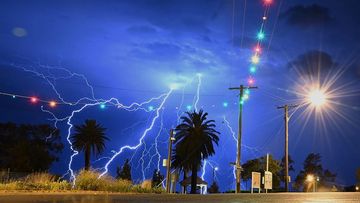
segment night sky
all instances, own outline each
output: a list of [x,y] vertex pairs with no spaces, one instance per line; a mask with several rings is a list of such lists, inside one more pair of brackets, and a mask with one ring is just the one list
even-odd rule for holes
[[[229,129],[224,121],[224,115],[234,130],[237,131],[238,101],[237,92],[228,90],[229,87],[247,83],[249,63],[264,9],[262,1],[258,0],[246,0],[178,0],[66,1],[4,1],[0,1],[0,92],[30,96],[37,96],[42,99],[60,101],[59,96],[72,103],[83,97],[92,97],[91,85],[96,99],[116,98],[122,103],[128,105],[134,102],[142,102],[168,92],[170,86],[176,84],[178,88],[169,96],[153,128],[146,136],[143,144],[136,152],[127,150],[116,158],[108,169],[113,176],[117,165],[123,165],[125,158],[132,158],[134,180],[143,180],[141,169],[150,163],[145,172],[145,178],[150,178],[157,164],[157,157],[150,158],[155,152],[152,146],[157,135],[162,159],[166,156],[169,129],[176,126],[178,113],[194,108],[198,83],[198,75],[202,74],[198,107],[209,113],[209,118],[216,120],[217,128],[221,133],[219,145],[216,149],[216,155],[209,159],[211,164],[218,167],[217,177],[222,191],[235,188],[232,169],[229,163],[235,161],[236,145]],[[293,181],[308,153],[314,152],[322,154],[323,167],[337,173],[337,182],[341,185],[355,184],[355,169],[360,166],[359,135],[360,113],[360,81],[360,3],[356,0],[339,1],[335,0],[275,0],[269,11],[260,63],[255,78],[259,89],[251,91],[249,99],[244,105],[242,162],[271,153],[279,160],[283,155],[284,138],[283,112],[277,106],[302,100],[299,94],[301,87],[308,85],[306,78],[318,78],[323,82],[331,83],[331,106],[311,113],[307,107],[297,109],[290,119],[290,155],[294,159],[296,172],[290,174]],[[156,100],[144,106],[145,110],[130,112],[108,105],[102,110],[98,105],[86,108],[73,116],[72,124],[80,124],[87,118],[95,119],[106,128],[111,141],[107,143],[107,151],[98,158],[110,156],[123,145],[135,145],[145,129],[149,127],[162,100]],[[52,116],[41,110],[41,104],[33,105],[26,99],[0,96],[0,122],[47,123],[53,125]],[[53,165],[52,172],[60,174],[66,173],[71,152],[66,140],[68,126],[65,121],[58,123],[65,146],[60,161]],[[60,104],[54,109],[42,104],[59,118],[66,117],[83,104],[73,106]],[[83,153],[75,157],[73,168],[78,171],[83,165]],[[212,182],[212,166],[207,166],[205,180]],[[94,168],[102,168],[106,162],[106,158],[92,164]],[[151,150],[145,157],[143,163],[140,158],[144,150]],[[55,85],[53,90],[46,78]],[[161,166],[163,175],[166,170]]]

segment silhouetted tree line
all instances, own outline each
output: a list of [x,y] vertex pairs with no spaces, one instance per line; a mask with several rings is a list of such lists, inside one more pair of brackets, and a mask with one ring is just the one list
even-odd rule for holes
[[18,125],[13,123],[0,123],[0,169],[9,169],[12,171],[25,172],[42,171],[46,171],[51,167],[52,163],[59,160],[59,156],[63,148],[59,132],[60,131],[46,124],[35,125],[25,124]]
[[[307,191],[311,184],[315,184],[306,181],[307,175],[313,175],[316,179],[317,188],[331,188],[331,186],[335,184],[336,174],[327,169],[323,169],[321,158],[320,154],[316,153],[310,153],[306,158],[303,164],[303,168],[296,177],[293,185],[295,190],[302,191]],[[269,170],[273,175],[273,190],[278,191],[284,190],[281,183],[284,183],[285,179],[284,171],[285,161],[284,157],[280,160],[275,160],[270,154],[269,159]],[[248,184],[251,179],[252,172],[260,172],[263,174],[266,169],[266,156],[253,159],[248,161],[242,165],[244,171],[241,173],[242,179]],[[293,163],[294,162],[289,155],[289,171],[294,171]]]
[[117,174],[116,178],[119,179],[132,181],[131,168],[131,166],[129,162],[129,158],[128,160],[127,158],[123,166],[121,167],[117,167],[116,174],[117,172]]
[[[252,176],[252,172],[261,172],[263,177],[266,169],[266,156],[261,157],[257,158],[250,160],[249,160],[242,165],[243,171],[241,174],[242,179],[246,182],[246,188],[251,180]],[[273,175],[272,179],[273,183],[273,189],[276,190],[280,190],[281,180],[282,182],[284,178],[282,178],[284,172],[283,171],[282,165],[284,165],[282,161],[274,159],[272,155],[269,155],[269,170]],[[294,162],[290,159],[289,163],[291,163],[289,168],[293,170],[292,163]]]
[[305,191],[309,189],[311,182],[310,184],[307,180],[306,182],[307,175],[311,174],[312,175],[316,177],[314,178],[318,178],[317,183],[317,188],[326,187],[328,188],[334,185],[337,174],[333,173],[329,170],[328,169],[324,169],[321,162],[321,157],[319,153],[310,153],[306,158],[303,164],[303,168],[296,177],[294,187],[295,185],[295,189]]

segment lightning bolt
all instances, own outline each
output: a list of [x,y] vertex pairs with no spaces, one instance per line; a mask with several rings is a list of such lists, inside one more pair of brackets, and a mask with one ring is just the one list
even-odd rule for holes
[[[118,99],[114,98],[106,99],[96,99],[93,86],[89,83],[87,78],[84,75],[72,72],[66,68],[58,67],[54,67],[38,63],[36,67],[32,66],[27,67],[22,65],[14,64],[10,64],[12,67],[20,69],[24,71],[32,74],[45,80],[55,93],[60,101],[59,105],[60,104],[76,107],[76,109],[71,111],[70,115],[60,118],[50,111],[42,106],[41,109],[44,112],[50,114],[52,118],[50,120],[54,121],[54,125],[56,129],[59,122],[65,122],[68,126],[66,139],[69,145],[71,153],[70,158],[69,156],[68,170],[63,176],[70,174],[70,180],[75,187],[76,179],[75,173],[72,167],[74,157],[80,153],[73,146],[70,138],[71,136],[71,132],[73,127],[72,120],[75,115],[81,112],[86,108],[95,106],[104,105],[114,106],[120,109],[123,109],[131,112],[132,111],[142,110],[148,112],[153,111],[142,107],[156,100],[164,99],[160,106],[158,110],[163,107],[164,103],[169,96],[173,89],[172,89],[167,93],[161,94],[160,96],[152,98],[148,100],[141,103],[135,102],[129,105],[125,105],[121,103]],[[83,97],[79,99],[74,102],[66,101],[56,87],[56,82],[61,79],[71,79],[75,77],[79,78],[83,80],[90,91],[90,97]],[[64,75],[56,77],[52,72],[60,72]],[[114,156],[111,157],[106,157],[110,159],[108,160],[113,160]],[[153,121],[157,119],[159,111]],[[108,161],[105,167],[110,163]],[[145,135],[150,129],[143,134]],[[50,138],[51,134],[47,137]],[[40,71],[40,69],[44,71]]]
[[150,131],[151,131],[156,121],[159,117],[160,115],[160,111],[163,107],[165,103],[173,91],[173,89],[170,89],[168,93],[166,93],[166,94],[160,105],[156,110],[156,115],[152,120],[151,124],[150,125],[143,133],[139,140],[139,142],[138,144],[134,146],[126,145],[120,148],[118,152],[115,153],[105,165],[103,173],[100,174],[98,178],[100,178],[106,174],[108,173],[108,168],[109,166],[116,157],[121,154],[124,150],[128,149],[133,150],[139,148],[142,144],[144,139],[148,133]]
[[[126,105],[120,102],[117,98],[103,99],[99,99],[95,97],[94,88],[89,82],[85,75],[72,72],[66,68],[60,67],[55,67],[38,63],[34,66],[27,66],[16,64],[11,64],[11,66],[32,74],[46,81],[53,91],[58,96],[59,102],[57,103],[74,107],[67,116],[59,117],[50,110],[41,105],[42,112],[49,114],[52,118],[50,120],[54,122],[55,129],[58,129],[58,123],[65,122],[67,126],[66,140],[69,145],[69,148],[71,152],[69,159],[67,172],[63,176],[69,175],[72,185],[75,186],[76,182],[76,174],[72,167],[75,157],[80,153],[74,147],[71,140],[71,134],[74,126],[72,122],[73,118],[87,108],[90,108],[96,106],[112,106],[131,112],[141,110],[147,112],[155,112],[156,115],[153,117],[150,125],[142,134],[137,145],[132,146],[128,145],[123,146],[117,151],[112,151],[112,156],[103,157],[95,161],[107,160],[105,167],[97,169],[103,172],[98,176],[100,178],[108,173],[108,168],[112,161],[126,149],[133,150],[137,150],[142,146],[146,147],[141,156],[142,164],[142,175],[145,180],[145,172],[149,169],[152,162],[155,157],[157,158],[156,165],[157,169],[160,170],[161,155],[159,149],[159,138],[161,135],[163,128],[163,117],[161,111],[174,89],[172,88],[166,93],[165,93],[142,102],[136,102]],[[89,96],[82,97],[74,101],[68,101],[57,88],[56,83],[62,79],[72,79],[76,77],[80,79],[87,85],[89,92]],[[152,145],[147,153],[145,138],[153,129],[155,124],[158,119],[161,119],[159,130]],[[201,79],[201,74],[197,74],[198,83],[196,93],[194,97],[193,104],[195,111],[197,111],[200,97]],[[155,109],[145,108],[145,106],[157,100],[161,100],[159,107]],[[144,157],[148,155],[155,148],[155,154],[150,157],[150,160],[146,166],[144,164]],[[179,113],[184,101],[184,93],[185,89],[183,87],[183,93],[179,110],[177,113],[179,121]],[[56,76],[54,72],[58,73],[61,72],[61,76]],[[50,138],[52,133],[47,137]]]
[[204,180],[204,177],[206,173],[206,168],[208,161],[206,160],[204,160],[204,163],[202,169],[201,179]]
[[202,76],[199,72],[197,75],[198,79],[197,89],[196,94],[194,100],[195,100],[194,104],[194,108],[197,113],[198,110],[197,105],[198,105],[200,97],[200,93],[201,83]]
[[[149,149],[148,151],[146,148],[146,142],[143,142],[144,146],[144,149],[140,158],[140,159],[142,170],[143,181],[146,179],[145,174],[147,170],[149,170],[153,160],[157,155],[157,170],[160,171],[160,167],[161,155],[158,148],[158,141],[161,134],[163,130],[164,123],[163,122],[163,118],[164,110],[163,108],[160,118],[160,123],[159,130],[156,136],[154,142]],[[146,167],[145,164],[145,157],[150,156],[149,162],[148,160]],[[150,154],[153,149],[155,150],[155,152],[151,157]]]
[[[203,165],[201,178],[203,181],[206,173],[206,166],[208,165],[213,169],[211,170],[215,170],[215,166],[213,165],[218,165],[217,163],[211,160],[204,160],[204,165]],[[216,174],[215,171],[213,175],[215,176],[213,178],[215,179],[216,178]],[[205,195],[207,192],[208,191],[205,191]],[[212,162],[214,163],[211,163]]]
[[[235,146],[237,146],[237,142],[238,140],[236,136],[236,134],[232,127],[231,127],[230,123],[226,118],[226,116],[223,116],[223,121],[226,125],[230,132],[231,136],[235,142]],[[243,144],[241,146],[245,148],[246,149],[250,150],[252,152],[257,151],[255,152],[259,152],[259,150],[257,148],[248,146]],[[234,165],[233,170],[234,179],[236,179],[236,168]]]
[[[142,177],[144,181],[146,179],[145,175],[147,170],[149,170],[154,158],[157,157],[157,163],[153,164],[157,167],[157,170],[160,170],[160,167],[161,155],[158,148],[159,144],[159,138],[163,129],[163,118],[161,115],[160,122],[160,128],[154,140],[154,143],[148,149],[145,140],[143,142],[144,149],[143,150],[140,157],[139,162],[141,166]],[[201,74],[196,74],[196,77],[192,79],[193,82],[196,78],[198,82],[196,92],[194,97],[193,102],[194,109],[198,110],[198,105],[200,97],[201,79]],[[180,122],[180,118],[183,113],[180,113],[181,110],[185,99],[185,87],[190,83],[186,83],[182,88],[182,94],[181,98],[180,105],[177,109],[177,124],[181,123]],[[155,151],[153,155],[150,155],[150,154],[154,148],[154,152]],[[148,161],[147,159],[147,164],[145,164],[146,157],[149,157]]]
[[177,118],[177,124],[181,123],[180,122],[181,114],[182,116],[183,112],[180,113],[181,110],[184,102],[185,92],[185,87],[183,87],[182,90],[182,94],[180,106],[178,107],[177,116],[178,120]]

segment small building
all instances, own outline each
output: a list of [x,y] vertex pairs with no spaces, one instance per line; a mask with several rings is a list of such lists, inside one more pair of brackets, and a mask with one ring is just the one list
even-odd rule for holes
[[[197,190],[199,190],[199,193],[202,194],[207,194],[207,189],[208,183],[203,180],[199,177],[197,177],[197,182],[196,187],[197,185]],[[180,185],[186,189],[183,191],[182,192],[186,194],[187,192],[186,188],[191,185],[191,176],[189,177],[184,180],[180,182]]]

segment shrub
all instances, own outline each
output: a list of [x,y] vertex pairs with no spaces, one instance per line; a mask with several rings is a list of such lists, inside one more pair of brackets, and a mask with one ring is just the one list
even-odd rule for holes
[[25,178],[24,182],[33,183],[46,184],[44,183],[54,182],[55,180],[55,176],[48,173],[32,173],[25,177]]
[[[125,180],[117,180],[111,177],[107,176],[103,176],[102,178],[98,178],[100,174],[96,172],[92,171],[86,171],[84,170],[79,172],[78,176],[76,178],[76,182],[75,189],[80,190],[104,191],[113,192],[120,192],[125,193],[129,192],[140,193],[161,193],[164,191],[163,188],[152,188],[151,180],[146,180],[141,183],[137,185],[133,185],[131,181]],[[8,183],[0,183],[0,190],[40,190],[55,191],[72,190],[72,185],[68,181],[62,180],[58,177],[47,173],[35,173],[27,176],[21,180],[16,181],[12,181]]]
[[133,186],[131,181],[125,180],[123,180],[119,179],[121,180],[116,180],[110,185],[108,189],[110,190],[108,191],[115,192],[131,192],[132,190],[132,186]]
[[148,190],[151,190],[152,186],[152,181],[150,180],[144,180],[141,184],[141,188]]
[[98,178],[100,174],[96,172],[92,171],[81,170],[76,179],[76,183],[75,188],[79,190],[93,190],[98,191],[96,190],[103,191],[108,191],[110,186],[111,189],[111,185],[114,181],[111,177],[105,176]]
[[67,190],[71,189],[71,184],[66,181],[59,181],[57,177],[47,173],[33,173],[20,180],[16,181],[12,181],[8,183],[4,184],[0,184],[0,190],[53,190],[51,191]]

